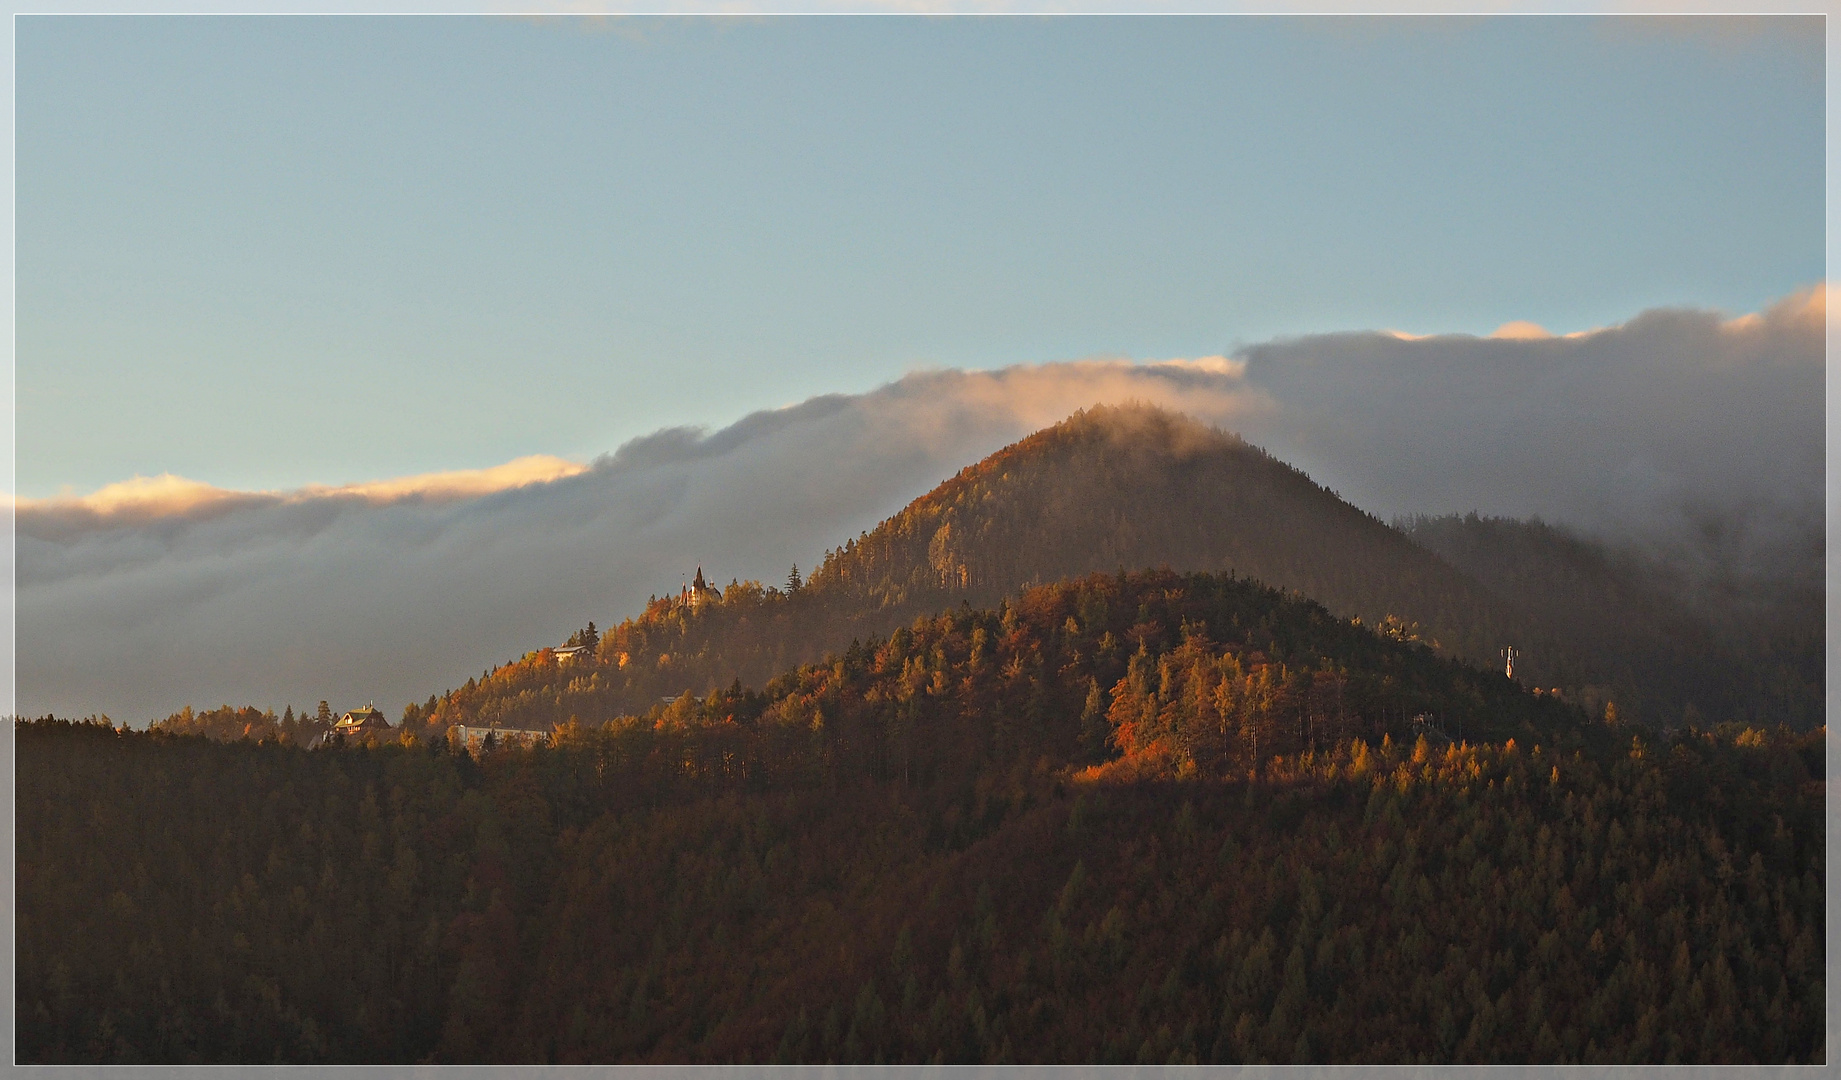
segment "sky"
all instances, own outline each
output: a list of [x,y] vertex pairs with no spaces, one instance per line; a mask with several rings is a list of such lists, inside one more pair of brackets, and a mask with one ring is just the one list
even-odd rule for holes
[[613,623],[702,564],[714,577],[777,580],[982,456],[1087,404],[1144,399],[1241,432],[1369,512],[1531,515],[1695,560],[1820,569],[1824,418],[1824,76],[1820,20],[1128,17],[555,19],[464,17],[28,17],[15,28],[16,710],[146,721],[190,704],[402,706],[595,620]]
[[16,20],[16,495],[40,499],[168,473],[225,489],[281,490],[495,466],[536,454],[582,463],[662,427],[710,426],[829,393],[861,394],[920,369],[984,370],[1095,357],[1164,358],[1227,354],[1276,338],[1373,329],[1482,335],[1518,319],[1562,333],[1618,323],[1652,307],[1754,312],[1823,279],[1823,70],[1820,20],[1119,17],[628,19],[25,16]]

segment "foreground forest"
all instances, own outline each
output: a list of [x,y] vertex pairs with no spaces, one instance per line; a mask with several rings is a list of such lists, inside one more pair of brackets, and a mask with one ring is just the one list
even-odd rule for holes
[[769,681],[674,700],[608,723],[565,722],[554,747],[454,754],[440,738],[322,750],[46,720],[17,728],[17,1051],[20,1061],[421,1061],[1768,1062],[1824,1060],[1823,733],[1733,725],[1658,732],[1619,724],[1432,651],[1401,625],[1361,626],[1304,599],[1234,577],[1147,571],[1045,585],[989,607],[923,615]]

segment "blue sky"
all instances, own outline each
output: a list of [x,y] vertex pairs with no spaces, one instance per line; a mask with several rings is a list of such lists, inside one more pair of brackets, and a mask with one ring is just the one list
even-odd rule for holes
[[1098,355],[1197,357],[1280,336],[1369,327],[1481,333],[1522,318],[1561,332],[1617,322],[1661,304],[1752,311],[1824,276],[1822,25],[1583,19],[961,18],[860,17],[539,22],[479,17],[20,18],[16,22],[17,492],[34,498],[167,471],[226,487],[275,488],[491,465],[536,452],[583,460],[666,425],[715,424],[826,392],[861,392],[921,366],[981,368]]

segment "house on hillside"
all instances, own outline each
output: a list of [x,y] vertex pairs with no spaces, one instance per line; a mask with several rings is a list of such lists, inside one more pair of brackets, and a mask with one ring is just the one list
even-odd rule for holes
[[383,713],[375,708],[372,702],[362,710],[354,710],[344,713],[326,734],[327,740],[342,740],[355,737],[360,737],[369,732],[385,732],[392,730]]
[[564,665],[580,660],[592,659],[594,652],[594,648],[586,645],[559,646],[552,650],[559,665]]

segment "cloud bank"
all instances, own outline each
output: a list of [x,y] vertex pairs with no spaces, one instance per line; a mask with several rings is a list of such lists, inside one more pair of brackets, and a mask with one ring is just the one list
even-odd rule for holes
[[1277,409],[1244,425],[1246,435],[1378,515],[1479,511],[1516,517],[1539,516],[1614,538],[1646,543],[1701,564],[1802,561],[1777,568],[1805,575],[1821,557],[1824,435],[1824,343],[1827,288],[1816,286],[1755,314],[1729,319],[1701,310],[1652,310],[1622,325],[1557,337],[1529,324],[1511,324],[1486,338],[1456,335],[1410,338],[1384,333],[1333,334],[1267,343],[1244,350],[1245,379],[1276,399]]
[[[82,498],[17,504],[17,708],[27,715],[105,713],[138,723],[190,704],[238,703],[353,706],[372,699],[393,711],[534,647],[557,642],[590,619],[606,624],[638,610],[650,593],[672,591],[700,564],[725,583],[731,576],[779,581],[794,561],[808,571],[826,548],[873,524],[967,463],[1089,404],[1137,399],[1185,410],[1229,426],[1272,406],[1224,363],[1135,365],[1127,361],[1092,361],[979,372],[923,371],[861,396],[827,396],[746,418],[713,434],[676,427],[634,441],[586,467],[525,459],[467,480],[454,475],[280,494],[228,492],[176,478],[134,481]],[[469,482],[488,493],[464,499]]]
[[1814,523],[1820,564],[1824,291],[1815,290],[1739,320],[1699,311],[1650,311],[1620,326],[1568,337],[1341,334],[1275,341],[1228,355],[1172,360],[1101,359],[981,371],[923,370],[861,396],[830,395],[747,417],[714,433],[674,427],[633,441],[588,465],[531,457],[492,469],[288,492],[232,492],[175,477],[137,478],[86,497],[17,502],[17,708],[26,714],[103,712],[139,723],[189,704],[377,704],[393,711],[594,620],[605,624],[636,611],[649,594],[673,590],[699,564],[714,577],[777,580],[992,450],[1094,403],[1139,400],[1175,409],[1241,432],[1376,514],[1470,510],[1546,518],[1677,546],[1762,551]]
[[580,474],[587,466],[546,455],[532,455],[486,469],[447,471],[337,487],[316,485],[290,492],[246,492],[227,490],[167,473],[154,477],[137,477],[105,487],[88,496],[15,500],[15,509],[27,530],[41,538],[73,537],[102,528],[150,524],[164,519],[197,521],[238,510],[325,499],[344,500],[376,506],[405,501],[445,502],[476,497]]

